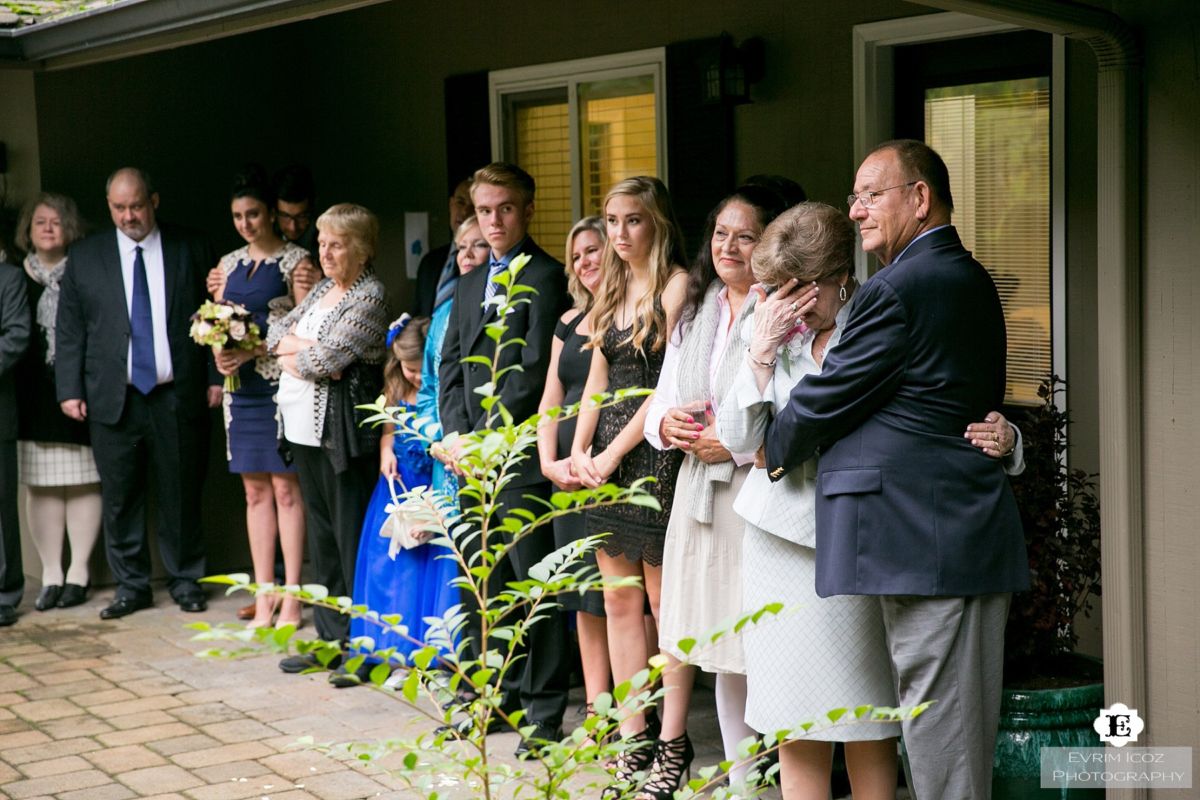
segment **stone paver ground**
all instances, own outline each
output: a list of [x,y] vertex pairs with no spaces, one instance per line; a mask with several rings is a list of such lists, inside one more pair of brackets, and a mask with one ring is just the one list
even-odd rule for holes
[[[121,800],[138,797],[160,800],[347,800],[418,797],[394,777],[371,765],[294,746],[298,737],[311,736],[320,741],[355,741],[410,735],[418,726],[431,724],[403,704],[364,688],[336,690],[320,675],[287,675],[278,670],[274,654],[232,661],[214,661],[194,656],[207,645],[191,641],[185,624],[199,620],[215,623],[231,620],[247,595],[216,596],[204,614],[183,614],[161,590],[155,607],[112,622],[99,621],[98,612],[111,600],[112,591],[101,591],[82,607],[38,613],[28,596],[17,625],[0,630],[0,797],[15,800]],[[721,757],[711,693],[698,688],[689,725],[697,739],[697,764],[713,764]],[[497,734],[490,739],[500,760],[511,760],[517,734]],[[472,797],[472,792],[447,786],[444,797]],[[574,708],[583,700],[576,689],[567,724],[579,721]]]

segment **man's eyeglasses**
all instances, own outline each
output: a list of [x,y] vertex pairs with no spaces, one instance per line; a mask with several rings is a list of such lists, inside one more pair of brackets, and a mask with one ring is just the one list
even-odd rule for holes
[[865,208],[869,209],[874,207],[876,198],[883,193],[899,188],[905,188],[913,185],[919,181],[914,180],[906,183],[873,191],[866,191],[861,193],[848,195],[846,199],[847,205],[852,208],[856,201]]
[[295,215],[287,213],[281,210],[277,210],[276,213],[277,220],[282,221],[286,221],[300,223],[308,223],[311,219],[311,214],[306,211]]

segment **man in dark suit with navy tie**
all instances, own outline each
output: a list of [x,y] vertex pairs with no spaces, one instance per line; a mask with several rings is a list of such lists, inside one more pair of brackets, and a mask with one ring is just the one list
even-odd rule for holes
[[[517,421],[537,412],[548,367],[555,324],[569,301],[563,265],[542,250],[527,233],[533,212],[534,180],[527,172],[512,164],[496,162],[476,171],[470,191],[481,232],[492,247],[488,266],[477,268],[459,278],[447,327],[439,375],[439,413],[445,433],[485,430],[488,422],[476,390],[491,379],[491,369],[478,363],[461,363],[466,356],[494,358],[496,344],[485,332],[485,325],[498,319],[495,304],[486,301],[507,290],[492,280],[522,253],[532,257],[516,280],[537,290],[505,318],[506,337],[524,339],[524,346],[504,348],[497,367],[505,372],[496,389],[502,403]],[[542,618],[530,628],[527,656],[508,672],[503,682],[505,712],[524,708],[527,716],[522,724],[537,725],[529,739],[521,743],[518,754],[541,741],[558,738],[568,692],[568,648],[564,623],[557,607],[538,612]],[[519,507],[540,515],[546,507],[530,497],[548,499],[552,491],[534,456],[515,467],[515,479],[498,495],[505,516]],[[552,531],[546,525],[525,536],[503,561],[498,562],[492,578],[497,589],[509,581],[526,579],[530,568],[555,549]],[[469,633],[478,642],[477,614]]]
[[998,725],[1005,620],[1012,591],[1028,588],[1029,575],[1022,529],[1002,463],[979,452],[961,433],[970,424],[1004,401],[1006,336],[1000,300],[990,276],[963,246],[950,221],[953,206],[947,169],[940,156],[921,142],[902,140],[882,144],[860,165],[850,201],[850,217],[858,223],[864,248],[884,265],[857,293],[839,345],[829,352],[822,373],[801,380],[765,437],[767,469],[773,481],[819,452],[816,515],[816,589],[820,596],[851,594],[879,596],[900,705],[936,700],[931,710],[902,726],[918,800],[978,800],[989,797],[993,749]]
[[118,586],[114,601],[100,613],[102,619],[115,619],[152,605],[151,571],[146,514],[147,486],[152,487],[156,506],[156,536],[172,599],[186,612],[204,611],[207,599],[196,581],[205,574],[205,553],[199,525],[207,383],[205,352],[189,338],[190,316],[205,299],[204,276],[216,259],[203,237],[155,221],[159,198],[147,174],[133,167],[114,171],[106,186],[106,198],[115,229],[92,236],[75,245],[62,282],[56,328],[56,378],[58,398],[64,414],[88,423],[101,483],[106,554]]

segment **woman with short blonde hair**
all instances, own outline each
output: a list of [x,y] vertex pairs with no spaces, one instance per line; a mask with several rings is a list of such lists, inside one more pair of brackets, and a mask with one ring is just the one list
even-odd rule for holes
[[373,263],[378,246],[379,232],[379,225],[377,217],[364,207],[349,203],[342,203],[332,206],[319,216],[315,224],[319,232],[328,232],[348,237],[351,250],[362,263],[369,265]]
[[[897,703],[880,606],[865,595],[818,596],[816,592],[815,460],[773,482],[764,467],[752,466],[732,506],[744,520],[742,597],[745,610],[779,602],[792,611],[765,625],[748,627],[743,638],[747,683],[745,722],[757,731],[789,731],[780,745],[780,789],[785,800],[825,800],[828,796],[833,743],[843,741],[853,796],[865,800],[890,800],[895,797],[897,723],[793,728],[800,721],[821,719],[828,709],[853,705],[893,706]],[[722,445],[736,452],[755,452],[762,446],[769,419],[787,406],[793,388],[806,376],[819,375],[828,354],[836,347],[849,320],[856,287],[854,272],[855,231],[845,212],[821,203],[804,202],[781,214],[768,226],[751,259],[754,276],[765,286],[752,290],[758,294],[753,318],[747,321],[742,361],[732,387],[717,412],[717,431]],[[1007,426],[1002,416],[989,414],[987,425]]]
[[[565,271],[573,306],[560,317],[555,330],[539,413],[552,408],[565,408],[581,401],[593,351],[584,347],[590,337],[586,319],[601,280],[600,263],[605,246],[606,234],[603,219],[592,215],[576,222],[566,236]],[[599,590],[580,594],[568,593],[558,599],[564,610],[574,611],[586,700],[589,708],[599,694],[608,690],[611,673],[603,595]],[[542,475],[561,491],[576,491],[581,485],[572,467],[571,452],[576,419],[559,419],[545,416],[538,428],[538,453]],[[556,518],[553,522],[555,547],[561,548],[586,536],[585,513],[580,512]],[[578,566],[583,571],[595,571],[595,554],[589,551]]]
[[[356,406],[373,402],[380,393],[388,321],[383,286],[372,269],[378,238],[378,221],[370,211],[354,204],[338,204],[317,219],[320,260],[325,276],[293,311],[270,327],[266,345],[283,370],[277,395],[283,435],[295,463],[305,505],[309,552],[316,582],[326,586],[333,596],[351,594],[361,526],[378,469],[380,428],[360,425],[362,417]],[[346,643],[349,630],[349,617],[320,607],[313,612],[318,634],[324,640]],[[279,666],[286,672],[300,672],[316,664],[308,655],[285,658]]]

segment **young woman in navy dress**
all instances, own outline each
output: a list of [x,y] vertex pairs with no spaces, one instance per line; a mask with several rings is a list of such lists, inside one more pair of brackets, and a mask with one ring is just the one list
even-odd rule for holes
[[[285,584],[299,584],[305,532],[304,512],[294,468],[284,463],[279,453],[276,395],[280,372],[276,359],[266,353],[265,345],[253,351],[230,349],[214,350],[217,370],[223,375],[238,374],[241,386],[223,397],[229,470],[242,476],[247,506],[246,521],[256,584],[274,583],[276,531],[282,548]],[[275,232],[275,204],[263,168],[253,165],[236,178],[231,195],[231,210],[234,226],[247,245],[225,255],[209,279],[214,297],[242,304],[252,313],[265,339],[269,322],[282,317],[303,299],[315,270],[305,249],[285,241]],[[269,625],[278,609],[278,625],[301,623],[300,605],[297,599],[258,595],[254,617],[247,626],[255,628]]]

